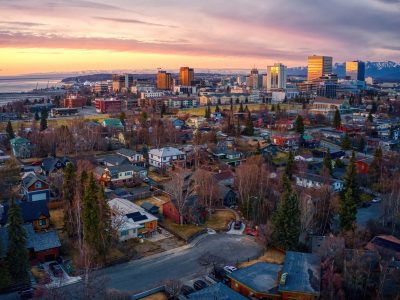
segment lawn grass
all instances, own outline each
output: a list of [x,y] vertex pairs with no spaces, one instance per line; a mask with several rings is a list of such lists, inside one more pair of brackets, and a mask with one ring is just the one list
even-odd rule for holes
[[142,298],[140,299],[143,300],[166,300],[168,299],[167,295],[163,292],[160,292],[156,293],[152,295]]
[[170,220],[166,219],[163,222],[163,224],[166,228],[167,230],[171,231],[180,237],[185,240],[187,240],[192,236],[198,233],[204,229],[206,227],[202,226],[197,226],[193,224],[187,224],[181,225],[177,224]]
[[227,225],[233,220],[235,220],[235,216],[234,213],[229,210],[218,210],[213,214],[209,217],[205,224],[206,227],[213,229],[217,231],[224,231],[227,229]]
[[285,254],[277,249],[271,248],[266,251],[265,254],[256,259],[246,262],[241,263],[239,264],[239,268],[243,268],[254,264],[260,262],[264,262],[278,264],[283,264],[285,256]]
[[61,230],[64,226],[64,214],[63,209],[59,208],[61,209],[56,209],[50,210],[50,219],[51,223],[57,230]]
[[169,180],[171,178],[168,176],[162,176],[162,175],[155,172],[149,171],[148,173],[148,177],[154,180],[155,181],[160,182]]

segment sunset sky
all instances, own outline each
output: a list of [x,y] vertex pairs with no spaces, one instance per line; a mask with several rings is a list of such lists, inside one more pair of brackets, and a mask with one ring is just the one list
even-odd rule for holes
[[127,0],[100,1],[90,0],[0,0],[0,76],[44,72],[67,72],[91,70],[144,69],[176,69],[180,66],[186,65],[196,68],[250,68],[254,65],[261,69],[274,62],[281,62],[289,66],[305,66],[307,56],[313,54],[330,55],[338,62],[356,59],[376,61],[389,60],[400,61],[400,0],[254,0],[250,1],[224,0],[203,0],[199,1],[177,0],[147,0],[143,1]]

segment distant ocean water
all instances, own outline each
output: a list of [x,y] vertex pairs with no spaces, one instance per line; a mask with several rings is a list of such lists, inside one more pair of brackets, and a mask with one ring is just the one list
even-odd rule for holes
[[27,92],[31,91],[37,87],[39,89],[43,89],[47,87],[61,87],[61,81],[64,77],[30,77],[16,76],[14,77],[0,77],[0,93],[10,93],[23,92]]

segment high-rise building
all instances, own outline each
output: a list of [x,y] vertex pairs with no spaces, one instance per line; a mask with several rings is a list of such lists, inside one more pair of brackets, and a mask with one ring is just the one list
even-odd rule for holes
[[262,87],[262,80],[263,78],[261,74],[260,75],[258,69],[254,68],[253,68],[250,73],[251,74],[246,77],[246,83],[247,87],[249,87],[253,89],[258,89]]
[[164,90],[171,90],[172,88],[172,82],[173,84],[171,73],[167,73],[166,71],[159,70],[157,74],[157,78],[156,82],[157,86],[157,89]]
[[346,77],[350,79],[351,80],[365,81],[365,63],[361,61],[350,61],[346,62]]
[[267,84],[266,88],[269,90],[278,89],[285,89],[286,87],[287,76],[286,72],[287,68],[286,66],[280,63],[276,63],[272,66],[268,66],[267,69]]
[[179,75],[180,81],[180,85],[187,86],[191,86],[194,79],[194,69],[187,67],[181,67],[180,70],[180,77]]
[[123,75],[117,74],[113,74],[112,77],[112,81],[113,91],[116,92],[128,91],[133,85],[133,75],[129,74],[121,74]]
[[333,69],[332,66],[332,57],[326,56],[317,56],[313,55],[308,57],[308,78],[306,78],[310,81],[314,79],[319,78],[325,75],[326,74],[331,74]]

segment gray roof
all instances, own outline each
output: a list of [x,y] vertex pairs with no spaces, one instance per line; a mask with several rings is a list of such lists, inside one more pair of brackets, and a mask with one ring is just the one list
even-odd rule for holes
[[282,267],[281,265],[263,262],[259,262],[252,265],[235,271],[227,276],[243,284],[249,288],[256,292],[263,293],[274,293],[274,290],[278,285],[277,281],[278,277],[278,273],[281,271]]
[[52,172],[57,168],[57,164],[59,161],[62,165],[61,167],[65,166],[70,160],[66,157],[57,158],[51,157],[46,157],[42,162],[41,168],[45,171],[48,172]]
[[114,166],[126,164],[129,164],[129,160],[125,157],[117,154],[113,155],[108,155],[100,158],[99,161],[100,162],[104,162],[102,163],[112,165]]
[[44,177],[36,174],[30,173],[31,174],[27,174],[22,180],[22,184],[27,188],[28,188],[37,181],[39,180],[45,183],[46,182]]
[[[17,203],[20,207],[24,223],[29,223],[35,220],[39,219],[40,216],[43,215],[48,218],[50,217],[47,201],[42,200],[40,201],[18,201]],[[4,225],[7,223],[9,206],[8,204],[4,204],[0,212],[0,225]]]
[[[36,252],[60,247],[61,243],[58,236],[56,231],[53,230],[45,232],[35,232],[33,228],[32,224],[25,224],[23,226],[26,232],[27,239],[26,242],[27,242],[26,249],[32,249]],[[0,250],[0,258],[6,256],[6,249],[8,249],[8,227],[0,227],[0,241],[2,246]]]
[[115,152],[120,155],[129,157],[133,156],[138,153],[137,152],[129,149],[123,148],[120,149]]
[[279,291],[294,292],[304,293],[319,296],[320,294],[320,287],[321,275],[320,260],[319,256],[310,253],[306,253],[287,251],[283,268],[282,274],[287,273],[286,280],[284,284],[279,284]]
[[189,295],[189,299],[198,300],[245,300],[249,299],[245,297],[230,288],[224,284],[220,282],[199,291],[193,293]]

